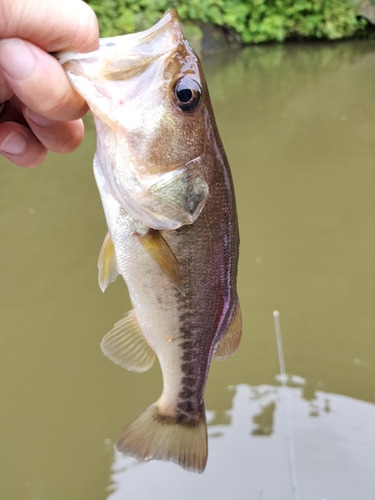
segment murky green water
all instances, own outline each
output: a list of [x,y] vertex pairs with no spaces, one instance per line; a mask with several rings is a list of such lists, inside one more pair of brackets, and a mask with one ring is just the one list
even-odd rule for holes
[[[90,120],[85,144],[70,156],[50,155],[44,165],[34,170],[24,170],[0,159],[0,217],[1,253],[0,379],[1,399],[0,498],[6,500],[159,500],[178,499],[292,500],[282,399],[290,403],[299,495],[302,500],[374,499],[375,419],[375,84],[375,42],[357,43],[297,45],[257,47],[205,60],[206,73],[221,134],[231,163],[237,193],[241,236],[239,291],[244,319],[244,335],[240,351],[230,361],[213,363],[206,392],[206,405],[210,420],[209,461],[204,475],[194,475],[167,463],[138,464],[134,459],[115,454],[114,444],[121,429],[161,394],[161,378],[158,365],[145,374],[129,373],[109,361],[100,351],[99,340],[130,306],[125,285],[119,280],[103,294],[97,284],[96,262],[106,227],[91,168],[95,138]],[[280,313],[287,373],[295,375],[284,397],[276,377],[279,371],[272,313],[276,308]]]

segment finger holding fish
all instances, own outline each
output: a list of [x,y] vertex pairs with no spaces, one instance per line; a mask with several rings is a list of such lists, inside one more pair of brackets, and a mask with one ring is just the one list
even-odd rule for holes
[[[7,102],[6,110],[0,114],[0,153],[19,166],[32,167],[38,165],[44,160],[48,149],[60,153],[70,152],[81,143],[83,136],[83,125],[80,119],[88,109],[84,99],[72,88],[66,75],[56,60],[50,53],[59,50],[72,50],[85,51],[97,49],[98,40],[98,26],[94,12],[85,2],[74,0],[66,0],[62,2],[52,2],[48,0],[2,0],[0,22],[0,103]],[[21,102],[20,114],[15,115],[14,100]]]
[[48,150],[38,141],[32,132],[26,127],[18,123],[7,121],[0,124],[0,153],[15,164],[24,167],[33,167],[39,165],[45,158]]
[[34,113],[30,109],[23,106],[17,97],[13,96],[9,102],[5,103],[5,108],[0,117],[0,149],[1,153],[13,162],[21,166],[28,167],[33,167],[39,165],[45,158],[48,150],[59,153],[68,153],[74,150],[79,146],[83,139],[84,131],[84,127],[81,120],[69,121],[70,122],[50,120],[41,115]]
[[[86,103],[70,84],[63,70],[55,58],[33,43],[19,38],[11,38],[0,40],[0,70],[6,82],[15,96],[29,109],[51,120],[73,120],[81,118],[89,110]],[[44,82],[48,82],[47,88]]]
[[[62,153],[72,152],[82,142],[84,130],[82,121],[77,119],[84,115],[88,108],[83,99],[72,88],[61,67],[53,57],[31,43],[20,39],[7,39],[0,41],[0,71],[4,82],[2,99],[8,99],[7,107],[1,115],[0,134],[4,139],[0,141],[0,149],[5,156],[15,163],[23,166],[35,166],[44,160],[47,150]],[[49,82],[50,95],[46,91],[46,87],[40,82]],[[65,82],[66,89],[61,85],[61,81]]]

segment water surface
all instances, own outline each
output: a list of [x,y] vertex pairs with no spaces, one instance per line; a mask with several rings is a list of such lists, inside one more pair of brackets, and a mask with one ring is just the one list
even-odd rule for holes
[[[279,309],[287,372],[297,377],[287,393],[291,403],[300,498],[338,500],[355,497],[374,500],[375,486],[370,477],[374,461],[375,345],[375,167],[375,42],[349,42],[345,43],[254,47],[203,61],[219,127],[232,168],[237,196],[241,237],[239,289],[244,321],[243,342],[235,357],[223,363],[213,362],[206,391],[206,406],[211,420],[208,471],[197,476],[165,463],[138,464],[132,459],[117,456],[113,447],[121,428],[161,395],[161,376],[157,364],[146,374],[129,373],[109,361],[100,351],[99,341],[130,306],[126,288],[120,279],[103,294],[98,287],[96,261],[107,228],[91,170],[95,141],[92,122],[88,118],[85,144],[75,153],[67,156],[51,155],[38,169],[24,170],[0,159],[0,333],[0,441],[0,497],[9,500],[168,499],[168,484],[179,498],[279,500],[292,499],[281,392],[276,377],[279,372],[272,312]],[[148,484],[156,484],[153,492],[147,493]],[[254,390],[259,392],[259,400],[254,404]]]

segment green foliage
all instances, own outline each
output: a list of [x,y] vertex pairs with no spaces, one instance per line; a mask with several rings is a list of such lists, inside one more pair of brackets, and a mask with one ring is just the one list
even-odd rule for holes
[[191,0],[187,1],[177,0],[87,0],[97,14],[101,30],[101,36],[105,37],[138,31],[148,28],[158,20],[167,9],[176,8],[182,21],[193,23],[205,22],[224,27],[237,33],[244,43],[258,43],[272,41],[281,42],[290,37],[306,37],[323,38],[333,40],[352,36],[364,30],[367,24],[366,20],[357,16],[355,8],[343,0]]

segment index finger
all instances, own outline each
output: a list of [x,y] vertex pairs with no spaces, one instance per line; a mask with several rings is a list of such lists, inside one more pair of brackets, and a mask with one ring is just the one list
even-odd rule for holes
[[98,46],[99,31],[95,14],[89,6],[82,0],[0,0],[0,39],[9,38],[21,38],[37,45],[47,52],[70,50],[78,52],[87,52],[96,50]]
[[84,100],[72,87],[63,69],[57,60],[39,47],[29,42],[17,38],[0,40],[0,71],[15,94],[21,102],[36,113],[52,120],[70,121],[80,118],[85,114],[88,108]]

